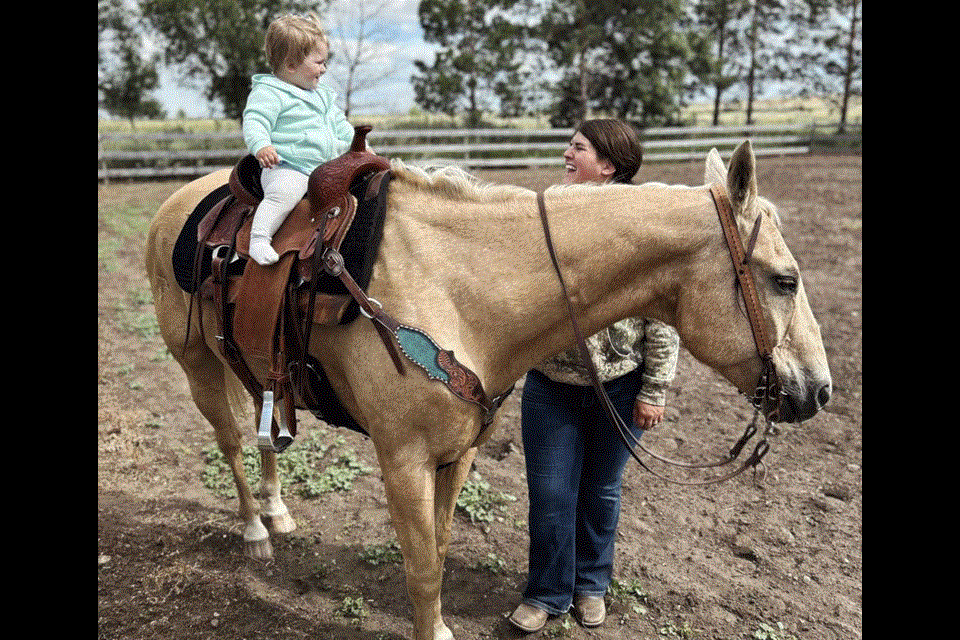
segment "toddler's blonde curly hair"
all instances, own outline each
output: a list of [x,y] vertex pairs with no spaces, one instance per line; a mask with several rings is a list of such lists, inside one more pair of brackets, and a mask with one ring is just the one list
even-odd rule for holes
[[270,24],[266,34],[264,47],[268,63],[275,73],[282,69],[285,64],[299,65],[313,50],[319,48],[321,43],[329,49],[329,41],[323,29],[320,19],[314,12],[303,15],[286,14]]

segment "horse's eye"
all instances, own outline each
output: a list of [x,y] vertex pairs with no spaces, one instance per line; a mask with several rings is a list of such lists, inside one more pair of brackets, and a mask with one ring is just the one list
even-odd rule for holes
[[774,285],[778,292],[784,295],[792,295],[797,292],[798,280],[795,276],[783,275],[776,275],[772,277]]

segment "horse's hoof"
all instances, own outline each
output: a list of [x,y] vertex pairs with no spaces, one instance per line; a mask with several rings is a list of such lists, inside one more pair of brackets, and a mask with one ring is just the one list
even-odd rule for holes
[[273,556],[273,550],[269,537],[259,540],[244,540],[244,555],[250,558],[258,560],[270,560]]
[[435,629],[434,640],[454,640],[454,636],[450,630],[445,624],[441,623],[440,626]]
[[286,512],[281,514],[268,516],[261,516],[268,529],[273,533],[282,534],[290,533],[296,530],[296,523],[290,514]]
[[248,524],[245,529],[243,534],[244,548],[244,554],[248,557],[261,560],[269,559],[273,557],[273,551],[268,532],[261,521],[259,517],[254,517]]

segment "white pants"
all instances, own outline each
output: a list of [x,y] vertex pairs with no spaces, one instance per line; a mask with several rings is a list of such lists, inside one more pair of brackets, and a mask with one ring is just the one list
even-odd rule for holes
[[272,168],[262,170],[261,180],[264,196],[257,208],[252,222],[251,235],[267,239],[271,239],[288,214],[305,195],[307,191],[309,180],[309,176],[291,168],[280,165]]

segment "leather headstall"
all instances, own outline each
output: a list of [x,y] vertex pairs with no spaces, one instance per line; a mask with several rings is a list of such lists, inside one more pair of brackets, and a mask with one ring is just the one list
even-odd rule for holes
[[710,188],[717,210],[744,303],[746,316],[750,324],[756,346],[762,365],[762,371],[752,401],[755,407],[761,410],[767,420],[776,421],[779,417],[779,412],[782,399],[781,387],[773,360],[773,346],[769,339],[765,330],[762,309],[760,304],[755,281],[749,265],[761,225],[761,214],[756,217],[746,252],[744,250],[734,216],[732,206],[724,188],[720,183],[712,183]]

